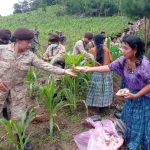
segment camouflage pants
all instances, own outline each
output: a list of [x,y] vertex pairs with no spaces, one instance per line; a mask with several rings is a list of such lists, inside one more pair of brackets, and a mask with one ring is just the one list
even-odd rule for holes
[[0,91],[0,117],[4,116],[3,115],[3,109],[6,108],[7,108],[8,112],[10,112],[9,117],[9,118],[19,120],[21,117],[22,113],[26,110],[28,106],[30,106],[31,102],[30,104],[29,99],[27,96],[27,91],[25,85],[21,85],[13,87],[10,91],[6,92],[5,93]]

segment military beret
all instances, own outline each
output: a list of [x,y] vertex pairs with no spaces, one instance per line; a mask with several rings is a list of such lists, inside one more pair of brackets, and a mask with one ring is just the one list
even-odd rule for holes
[[11,31],[6,29],[0,29],[0,39],[3,40],[9,41],[11,37]]
[[32,30],[25,28],[20,28],[16,29],[16,30],[13,35],[14,38],[20,40],[30,40],[34,38],[34,34]]

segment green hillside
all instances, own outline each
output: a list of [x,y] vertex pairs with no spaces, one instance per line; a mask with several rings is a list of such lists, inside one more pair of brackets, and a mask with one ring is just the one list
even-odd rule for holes
[[105,31],[109,34],[121,32],[127,25],[128,21],[126,17],[121,17],[117,16],[111,17],[98,17],[84,18],[78,17],[62,16],[58,16],[56,15],[59,9],[61,9],[60,6],[52,6],[47,8],[47,12],[43,12],[41,9],[31,12],[21,14],[17,14],[4,17],[0,17],[0,28],[7,28],[13,31],[17,28],[20,27],[27,27],[32,29],[36,26],[40,32],[40,42],[42,46],[39,48],[44,50],[47,46],[47,42],[48,34],[49,32],[58,30],[59,31],[63,31],[67,38],[67,44],[66,46],[67,50],[71,50],[74,44],[78,39],[82,38],[83,34],[88,31],[90,32],[97,33],[101,31]]

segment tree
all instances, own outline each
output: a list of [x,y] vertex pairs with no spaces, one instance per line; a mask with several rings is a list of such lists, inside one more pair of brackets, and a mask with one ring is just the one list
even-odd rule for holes
[[95,1],[91,0],[61,0],[61,4],[66,6],[66,11],[70,14],[72,14],[84,16],[110,16],[114,15],[118,13],[118,9],[119,9],[117,1],[119,0],[93,0]]
[[145,22],[145,31],[144,35],[146,48],[147,48],[148,38],[149,40],[150,34],[150,5],[149,0],[131,0],[133,1],[129,0],[122,0],[121,3],[123,12],[130,17],[135,17],[133,18],[138,17],[140,19],[144,18]]
[[26,12],[30,11],[30,6],[28,1],[26,0],[22,1],[21,4],[22,12]]
[[14,13],[13,11],[14,15],[16,13],[22,13],[21,5],[19,3],[15,3],[13,7],[14,9]]
[[33,10],[35,10],[41,7],[42,0],[30,0],[29,6],[30,4],[30,8],[31,12]]

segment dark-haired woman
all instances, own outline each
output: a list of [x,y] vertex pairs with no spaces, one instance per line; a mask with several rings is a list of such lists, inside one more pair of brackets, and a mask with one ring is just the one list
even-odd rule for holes
[[125,95],[124,98],[126,99],[124,107],[122,113],[122,119],[125,123],[127,127],[126,138],[126,142],[130,150],[138,150],[140,145],[141,147],[142,145],[142,150],[150,150],[150,63],[149,59],[144,56],[144,51],[145,53],[144,47],[144,43],[140,38],[133,36],[127,35],[123,40],[123,44],[121,49],[123,53],[123,56],[122,56],[115,61],[108,65],[98,67],[94,67],[76,68],[76,70],[84,72],[105,72],[114,71],[120,75],[126,82],[127,86],[130,91],[130,92]]
[[[111,72],[105,73],[98,72],[94,72],[91,77],[91,81],[88,94],[87,97],[87,104],[91,110],[91,113],[94,114],[98,113],[100,107],[106,107],[111,105],[112,104],[113,96],[113,85],[112,76]],[[112,60],[111,54],[110,54],[109,50],[105,47],[103,45],[105,39],[102,34],[99,34],[94,37],[94,48],[91,48],[89,52],[93,54],[95,57],[97,63],[96,66],[101,66],[110,64]]]

